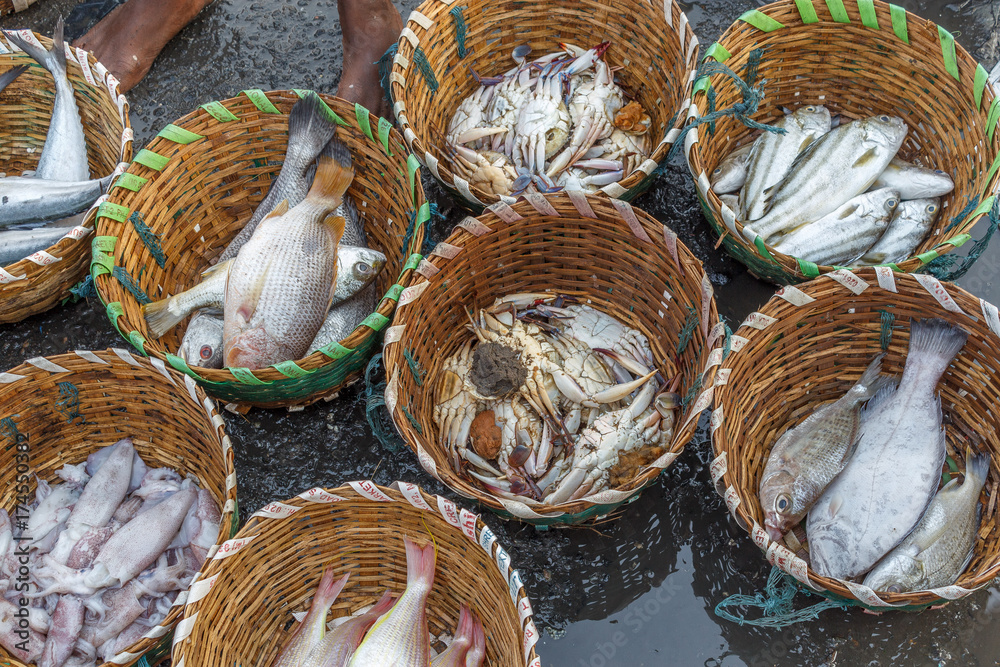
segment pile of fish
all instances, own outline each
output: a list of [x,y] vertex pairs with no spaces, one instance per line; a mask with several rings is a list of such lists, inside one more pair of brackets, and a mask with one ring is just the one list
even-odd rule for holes
[[13,518],[0,509],[0,642],[16,659],[43,667],[102,665],[143,638],[167,616],[179,591],[186,589],[217,540],[221,515],[213,495],[169,468],[149,469],[135,450],[129,437],[90,455],[85,463],[66,465],[55,473],[64,483],[51,485],[38,479],[34,502],[27,509],[26,519],[18,509]]
[[712,188],[734,212],[749,234],[759,235],[767,245],[784,254],[825,266],[878,265],[900,262],[910,257],[930,232],[941,209],[939,197],[953,191],[954,183],[944,171],[926,169],[896,157],[908,130],[902,118],[882,114],[834,126],[829,109],[820,105],[809,105],[787,114],[775,124],[785,133],[764,132],[753,142],[742,146],[725,158],[714,172]]
[[256,369],[307,356],[328,344],[345,338],[376,309],[378,295],[374,281],[386,262],[384,254],[367,247],[361,218],[353,201],[345,194],[354,177],[350,152],[334,135],[336,127],[327,117],[320,98],[311,93],[295,104],[289,116],[289,142],[279,175],[248,222],[198,284],[178,294],[143,306],[142,310],[153,337],[161,337],[194,311],[178,353],[189,365],[206,368],[241,367]]
[[465,604],[461,605],[457,632],[449,646],[432,660],[431,640],[426,615],[426,604],[434,582],[436,556],[433,544],[421,546],[404,537],[407,560],[407,586],[402,596],[395,600],[388,589],[372,607],[361,610],[353,616],[334,619],[328,632],[327,613],[349,580],[349,573],[334,582],[332,569],[325,570],[310,607],[273,662],[271,667],[370,667],[374,665],[397,665],[411,667],[480,667],[484,662],[486,650],[485,631],[479,618]]
[[[87,156],[87,147],[80,115],[72,86],[68,80],[62,20],[56,26],[52,50],[45,51],[15,32],[5,32],[6,37],[51,73],[55,83],[55,98],[50,125],[36,170],[17,176],[0,175],[0,265],[8,265],[55,244],[83,221],[83,213],[110,187],[111,177],[91,181]],[[0,74],[0,92],[26,71],[29,66],[21,66]]]
[[938,381],[965,343],[969,333],[940,319],[912,321],[909,348],[901,379],[880,376],[882,354],[876,358],[845,396],[821,408],[779,438],[770,453],[759,490],[767,533],[776,541],[806,518],[807,557],[813,569],[822,576],[859,582],[876,591],[899,593],[953,585],[972,559],[980,520],[978,501],[990,470],[990,456],[967,452],[964,482],[953,479],[938,490],[947,453]]
[[609,45],[608,41],[588,50],[560,42],[561,50],[529,62],[530,46],[515,47],[512,56],[517,65],[500,77],[486,78],[473,73],[481,86],[460,104],[449,124],[446,140],[455,173],[493,195],[517,195],[526,191],[554,192],[562,189],[592,192],[620,180],[647,159],[651,148],[649,133],[651,121],[637,101],[626,102],[626,93],[614,82],[614,69],[602,58]]
[[[491,308],[480,310],[468,326],[475,336],[445,362],[437,385],[433,417],[439,428],[440,443],[451,453],[453,467],[494,494],[533,505],[563,503],[631,482],[638,470],[664,455],[671,439],[679,397],[669,391],[657,391],[659,383],[647,337],[595,308],[561,295],[523,293],[499,298]],[[680,375],[675,378],[670,391],[676,391]]]

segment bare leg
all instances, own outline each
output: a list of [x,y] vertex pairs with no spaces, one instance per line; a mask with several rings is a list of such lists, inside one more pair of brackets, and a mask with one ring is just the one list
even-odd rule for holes
[[387,49],[398,40],[403,25],[401,16],[391,0],[338,0],[338,8],[343,35],[344,57],[343,71],[337,93],[339,97],[360,104],[380,116],[393,120],[391,110],[385,102],[379,79],[377,62]]
[[212,0],[128,0],[125,4],[118,6],[87,33],[73,44],[92,52],[105,67],[119,79],[121,92],[129,91],[144,77],[165,45],[191,21]]

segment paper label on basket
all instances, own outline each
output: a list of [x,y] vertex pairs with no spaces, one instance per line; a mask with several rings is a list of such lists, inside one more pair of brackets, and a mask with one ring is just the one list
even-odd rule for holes
[[130,128],[124,128],[122,135],[122,143],[123,145],[128,142],[132,142],[134,139],[134,131]]
[[437,474],[436,465],[432,457],[418,444],[417,451],[418,461],[422,467],[434,477],[440,479]]
[[772,541],[768,547],[765,555],[768,562],[777,567],[783,571],[787,571],[787,565],[789,561],[793,556],[791,551],[780,543],[776,541]]
[[[18,30],[8,31],[17,35],[23,39],[24,41],[33,46],[44,51],[45,48],[35,36],[31,30],[25,29]],[[12,44],[13,46],[17,46]]]
[[975,590],[971,590],[955,585],[941,587],[927,590],[932,593],[942,598],[950,600],[954,600],[962,598],[972,594]]
[[687,420],[685,422],[684,427],[693,420],[698,418],[698,417],[711,403],[714,392],[714,385],[705,390],[698,398],[692,408]]
[[75,64],[79,64],[73,51],[68,42],[64,42],[64,51],[67,61]]
[[463,508],[459,509],[459,518],[462,530],[469,539],[474,543],[476,543],[476,527],[477,515]]
[[411,286],[403,290],[400,296],[398,304],[400,307],[404,306],[417,299],[429,285],[430,282],[425,281]]
[[115,76],[109,72],[106,77],[106,84],[110,95],[112,99],[117,101],[118,96],[117,89],[119,82]]
[[348,482],[348,485],[358,493],[364,497],[377,502],[394,502],[392,498],[383,493],[374,483],[368,480]]
[[503,546],[498,546],[497,551],[495,556],[495,560],[500,571],[505,579],[509,578],[510,564],[510,558]]
[[518,610],[520,625],[524,623],[525,619],[532,615],[532,610],[530,602],[527,597],[523,597],[516,601],[517,610]]
[[494,214],[502,220],[508,223],[512,223],[521,220],[522,216],[517,213],[507,204],[501,201],[485,208]]
[[1000,337],[1000,311],[998,311],[998,307],[980,298],[981,308],[988,326],[993,333]]
[[527,661],[532,650],[539,640],[539,634],[532,620],[528,620],[524,630],[524,659]]
[[297,513],[301,508],[292,506],[276,501],[266,505],[252,515],[252,517],[259,517],[285,519]]
[[596,215],[590,205],[585,192],[573,190],[568,192],[569,198],[579,214],[583,217],[592,219],[596,219]]
[[70,238],[75,240],[79,240],[87,236],[92,230],[88,228],[81,226],[75,226],[62,238]]
[[96,85],[95,79],[90,67],[88,55],[86,51],[80,48],[76,49],[77,60],[79,64],[83,75],[86,81],[92,86]]
[[488,556],[492,557],[492,546],[496,543],[497,539],[492,530],[488,527],[484,527],[479,537],[479,543]]
[[892,269],[884,266],[875,267],[876,276],[880,287],[893,293],[898,293],[895,280]]
[[683,276],[683,270],[679,258],[677,246],[678,236],[672,229],[665,224],[663,224],[663,237],[669,253],[673,259],[676,265],[680,270]]
[[462,251],[462,247],[453,245],[442,241],[436,245],[429,255],[434,256],[440,256],[448,259],[452,259],[458,255]]
[[216,575],[203,579],[198,580],[191,585],[190,592],[187,603],[192,604],[201,600],[209,593],[220,575]]
[[401,493],[408,502],[415,507],[427,511],[433,511],[432,507],[425,501],[417,485],[405,482],[398,482],[398,487]]
[[827,275],[848,289],[857,296],[863,293],[870,285],[853,273],[845,269],[839,269],[828,274]]
[[50,265],[61,260],[61,258],[56,257],[44,251],[38,251],[30,255],[26,258],[36,264],[42,266]]
[[540,658],[536,656],[534,660],[531,661],[528,665],[528,667],[541,667],[541,662]]
[[508,581],[509,591],[511,597],[512,603],[516,604],[519,592],[524,586],[518,571],[516,569],[511,571]]
[[714,347],[718,339],[724,336],[725,332],[725,322],[720,321],[713,326],[708,337],[707,344],[710,347]]
[[732,371],[732,368],[720,368],[715,377],[713,382],[714,386],[722,386],[728,383],[728,380]]
[[331,503],[344,501],[347,499],[337,495],[332,494],[321,488],[315,487],[298,495],[298,497],[308,501],[320,503]]
[[559,217],[558,212],[542,194],[537,192],[525,193],[525,198],[529,203],[539,214],[547,216]]
[[932,295],[944,309],[950,312],[961,313],[965,314],[938,279],[928,274],[912,274],[915,279],[924,287],[926,291]]
[[725,492],[724,499],[731,515],[736,515],[736,509],[741,503],[737,492],[734,487],[730,486]]
[[785,300],[793,305],[800,307],[815,301],[815,299],[797,288],[793,286],[785,286],[777,291],[775,295]]
[[12,282],[25,279],[26,274],[19,276],[15,276],[8,272],[2,268],[0,268],[0,284],[8,284]]
[[492,229],[474,217],[467,216],[455,227],[459,227],[478,237],[483,235],[492,231]]
[[394,414],[396,405],[398,401],[398,371],[394,370],[393,374],[388,383],[384,392],[384,399],[386,407],[391,417]]
[[248,537],[228,540],[220,545],[218,550],[212,560],[221,560],[238,553],[260,535],[255,535]]
[[439,512],[446,521],[453,526],[460,527],[459,515],[455,504],[448,500],[440,496],[437,496],[437,503]]
[[384,346],[397,342],[401,340],[405,329],[405,325],[395,325],[387,328],[384,337]]
[[441,270],[425,259],[422,258],[415,272],[425,278],[431,278]]
[[759,312],[751,312],[740,326],[747,326],[759,330],[763,330],[778,320]]
[[767,553],[768,548],[772,541],[766,531],[754,520],[751,530],[751,537],[754,543],[763,551]]
[[900,605],[893,605],[884,601],[870,588],[864,585],[842,580],[838,580],[849,589],[854,596],[869,606],[878,607],[885,607],[889,608]]
[[702,333],[707,339],[709,317],[710,313],[711,301],[714,293],[714,289],[707,273],[703,273],[701,284],[701,323]]
[[628,203],[618,199],[611,199],[612,204],[628,225],[634,235],[641,240],[648,243],[652,243],[652,241],[641,224],[636,215],[632,206]]
[[802,583],[813,588],[817,588],[808,577],[808,564],[802,559],[792,553],[786,572]]
[[713,484],[717,485],[719,481],[728,470],[727,463],[727,452],[723,452],[710,463],[710,473]]
[[736,335],[732,335],[730,341],[730,347],[732,352],[737,353],[741,351],[748,343],[750,339]]
[[710,420],[710,430],[712,434],[724,423],[723,406],[721,405],[712,412]]
[[705,369],[706,371],[722,363],[722,358],[723,350],[720,346],[716,348],[713,348],[709,355]]

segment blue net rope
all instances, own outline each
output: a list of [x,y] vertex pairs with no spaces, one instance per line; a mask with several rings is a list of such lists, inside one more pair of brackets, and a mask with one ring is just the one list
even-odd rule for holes
[[150,303],[151,300],[129,273],[122,266],[114,266],[112,273],[115,278],[143,305]]
[[130,215],[129,220],[132,224],[144,246],[148,249],[160,268],[165,268],[165,258],[160,241],[160,235],[153,232],[145,222],[142,215],[139,211],[135,211]]
[[376,64],[378,68],[380,84],[382,88],[384,97],[387,103],[390,108],[394,105],[391,94],[390,77],[393,60],[398,50],[398,43],[393,43],[379,59]]
[[[743,625],[773,628],[784,628],[804,621],[815,620],[821,612],[830,609],[850,609],[851,604],[824,599],[813,605],[798,610],[794,609],[793,600],[799,589],[792,577],[786,574],[776,567],[772,567],[764,592],[753,595],[732,595],[720,602],[715,608],[715,614],[720,618]],[[749,618],[738,616],[726,610],[731,607],[760,608],[764,615],[759,618]]]
[[463,14],[463,7],[454,7],[449,13],[452,17],[455,24],[457,49],[460,59],[464,59],[468,52],[466,45],[467,26]]
[[382,353],[378,353],[372,357],[366,368],[365,375],[365,411],[366,419],[375,437],[385,449],[391,453],[399,452],[403,443],[396,434],[391,422],[386,415],[385,408],[384,392],[386,387],[382,365]]
[[[1000,224],[1000,194],[995,199],[987,215],[988,227],[983,237],[975,241],[967,256],[963,258],[952,253],[938,257],[927,264],[922,270],[943,281],[954,281],[965,275],[986,249],[992,237]],[[952,223],[952,227],[965,217],[978,203],[977,197],[956,217],[956,221]]]

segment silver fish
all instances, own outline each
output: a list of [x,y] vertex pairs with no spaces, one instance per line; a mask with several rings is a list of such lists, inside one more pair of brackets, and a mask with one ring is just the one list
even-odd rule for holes
[[939,319],[912,321],[909,346],[902,378],[897,389],[884,388],[867,406],[862,418],[861,435],[855,452],[845,468],[814,505],[807,518],[807,530],[812,566],[820,575],[840,579],[852,579],[862,575],[895,546],[913,529],[936,491],[946,452],[940,399],[936,391],[939,380],[968,337],[967,332]]
[[196,312],[185,329],[185,333],[177,354],[193,367],[210,368],[223,368],[223,335],[224,323],[222,310],[204,309]]
[[951,192],[954,188],[954,182],[946,172],[938,169],[932,170],[923,168],[894,157],[872,185],[870,189],[889,188],[898,191],[902,200],[923,199],[939,197]]
[[729,194],[720,195],[720,201],[731,209],[735,213],[739,211],[739,200],[737,195]]
[[25,230],[9,230],[0,232],[0,266],[4,266],[18,261],[38,251],[43,250],[53,245],[65,236],[68,231],[64,228],[54,228],[44,227],[39,229]]
[[910,257],[932,228],[939,215],[941,201],[935,199],[917,199],[900,202],[884,234],[856,263],[860,265],[876,265],[901,262]]
[[0,92],[2,92],[5,88],[22,74],[28,70],[30,66],[24,65],[5,71],[0,77]]
[[786,431],[780,436],[769,454],[761,480],[759,494],[765,517],[765,527],[772,540],[780,541],[784,533],[799,523],[829,484],[844,467],[852,454],[856,444],[862,404],[873,396],[880,385],[879,376],[883,355],[879,355],[872,361],[858,381],[841,398],[814,411],[799,425]]
[[802,107],[777,121],[774,126],[785,129],[785,133],[765,132],[755,141],[748,159],[746,181],[739,195],[741,219],[751,221],[761,218],[767,209],[768,200],[765,195],[766,191],[782,181],[797,157],[812,143],[831,130],[831,118],[829,110],[821,105],[811,105]]
[[375,285],[368,285],[356,296],[332,308],[320,329],[315,336],[306,353],[306,357],[332,342],[344,340],[353,332],[362,321],[374,312],[378,302],[378,292]]
[[747,166],[751,150],[755,144],[751,142],[739,147],[722,160],[712,173],[712,190],[718,194],[726,194],[736,191],[744,185],[747,175]]
[[907,127],[902,119],[884,114],[841,125],[819,138],[797,157],[784,180],[765,193],[768,198],[767,214],[750,224],[746,228],[765,239],[779,232],[791,230],[829,214],[854,197],[868,189],[896,153],[906,135]]
[[112,180],[110,176],[101,179],[73,181],[44,180],[37,177],[8,176],[0,178],[0,227],[20,223],[31,223],[46,222],[71,216],[87,209],[107,188]]
[[785,254],[823,265],[845,265],[851,263],[878,241],[888,227],[893,214],[899,203],[898,194],[888,188],[862,194],[848,201],[833,212],[816,221],[805,225],[783,236],[773,245],[774,249]]
[[981,491],[987,480],[990,467],[990,455],[983,454],[973,457],[970,451],[966,457],[966,474],[961,486],[956,478],[950,481],[934,497],[916,527],[895,549],[885,556],[865,578],[864,584],[873,590],[896,593],[937,588],[954,584],[973,557],[980,520],[979,501]]
[[75,92],[67,77],[67,66],[63,36],[64,24],[60,16],[55,27],[52,49],[46,51],[26,41],[13,32],[5,31],[7,38],[52,74],[55,85],[55,99],[50,123],[40,159],[36,169],[35,178],[55,181],[74,182],[87,181],[90,177],[87,155],[87,146],[80,114],[75,97]]

